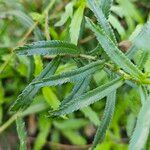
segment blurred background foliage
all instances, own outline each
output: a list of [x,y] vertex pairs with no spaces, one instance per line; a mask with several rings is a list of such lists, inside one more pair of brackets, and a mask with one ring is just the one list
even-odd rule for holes
[[[80,46],[83,51],[88,51],[96,47],[97,42],[86,27],[83,13],[87,16],[94,16],[86,6],[86,1],[82,0],[14,0],[0,0],[0,149],[4,150],[11,149],[19,149],[19,141],[17,136],[17,132],[15,124],[15,117],[9,110],[10,105],[14,102],[22,90],[30,83],[33,78],[37,76],[51,59],[39,56],[29,57],[15,55],[13,52],[15,48],[24,44],[40,40],[58,40],[69,41]],[[27,141],[28,149],[40,150],[41,149],[87,149],[92,142],[97,126],[101,119],[105,106],[105,102],[101,101],[81,110],[71,114],[68,117],[56,119],[46,118],[48,107],[56,109],[60,103],[60,101],[70,93],[73,86],[70,82],[62,86],[52,87],[45,87],[39,92],[31,106],[24,111],[21,115],[25,120],[25,127],[27,130]],[[116,110],[112,122],[105,138],[104,142],[97,147],[97,150],[126,150],[128,145],[130,135],[132,134],[138,112],[141,105],[138,90],[136,86],[132,90],[127,84],[117,93],[117,101]],[[109,18],[110,23],[115,31],[118,42],[122,43],[123,41],[132,39],[138,32],[145,22],[149,19],[150,5],[150,0],[115,0],[111,9],[111,14]],[[61,73],[73,69],[77,67],[75,62],[71,60],[69,62],[64,59],[56,73]],[[95,84],[100,85],[108,81],[108,79],[104,71],[94,75],[94,80]],[[144,68],[150,73],[150,60],[146,62]],[[133,60],[136,61],[136,57],[140,57],[140,51]],[[150,149],[150,147],[147,143],[147,149]]]

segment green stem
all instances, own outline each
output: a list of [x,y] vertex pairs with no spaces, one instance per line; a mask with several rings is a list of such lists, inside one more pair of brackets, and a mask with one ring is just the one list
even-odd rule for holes
[[0,128],[0,133],[1,133],[7,128],[20,116],[21,116],[21,113],[19,112],[15,114],[10,118],[9,119],[9,120],[4,123]]

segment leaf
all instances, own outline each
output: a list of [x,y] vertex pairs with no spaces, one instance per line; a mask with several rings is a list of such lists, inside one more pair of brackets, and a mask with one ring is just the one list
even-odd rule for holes
[[78,47],[73,44],[71,44],[67,42],[52,40],[48,41],[42,41],[34,42],[31,44],[26,45],[22,47],[20,47],[15,51],[20,55],[59,55],[59,54],[63,55],[67,55],[67,54],[71,55],[78,54],[80,53]]
[[87,107],[86,107],[82,109],[81,108],[81,112],[85,115],[84,116],[90,120],[95,126],[98,126],[100,122],[99,118],[96,112],[89,106]]
[[143,73],[126,57],[121,50],[118,49],[110,38],[99,28],[87,18],[86,19],[90,29],[94,32],[97,38],[97,39],[103,48],[104,50],[113,62],[114,62],[121,68],[125,71],[130,74],[134,77],[140,79],[145,78]]
[[61,15],[61,17],[60,21],[59,21],[54,25],[58,27],[59,26],[65,25],[63,24],[69,19],[67,18],[72,17],[73,11],[73,3],[71,2],[67,4],[65,8],[65,12]]
[[45,77],[49,76],[50,75],[54,74],[59,64],[60,60],[60,58],[56,57],[58,58],[56,58],[47,65],[45,69],[41,72],[41,74],[32,81],[22,92],[18,97],[17,99],[11,107],[10,109],[11,111],[15,111],[20,109],[24,109],[23,110],[27,108],[31,103],[32,102],[34,97],[37,93],[39,91],[40,87],[36,86],[36,87],[32,85],[32,82],[38,81]]
[[54,125],[57,129],[66,131],[68,129],[72,130],[76,130],[83,127],[88,124],[88,121],[84,119],[68,119],[70,120],[58,121],[54,121]]
[[[21,23],[25,26],[29,28],[32,28],[30,27],[34,26],[34,21],[30,18],[32,17],[30,17],[23,12],[24,11],[16,10],[13,10],[5,12],[6,14],[15,16],[20,22]],[[39,28],[37,27],[35,27],[34,31],[35,35],[38,40],[42,40],[43,39],[43,35]]]
[[109,20],[114,29],[116,29],[121,37],[122,40],[125,36],[125,30],[121,24],[118,20],[114,15],[110,15],[109,18]]
[[150,127],[150,108],[149,110],[150,106],[150,101],[149,99],[145,101],[144,102],[144,103],[141,109],[140,110],[138,117],[136,126],[133,134],[131,138],[129,146],[129,150],[140,150],[144,149],[144,147],[146,143],[149,133]]
[[72,144],[77,145],[81,145],[79,146],[84,145],[86,144],[86,140],[83,136],[79,135],[81,134],[76,131],[72,130],[64,130],[66,131],[62,131],[63,134]]
[[139,90],[141,101],[142,104],[144,104],[144,103],[148,98],[148,92],[146,86],[139,86]]
[[52,113],[53,116],[58,116],[68,114],[73,112],[79,109],[90,105],[105,97],[106,96],[114,90],[118,88],[123,84],[123,80],[120,78],[118,78],[106,84],[96,88],[97,89],[92,90],[73,99],[68,103],[62,107],[63,108],[53,112]]
[[85,3],[84,0],[74,14],[70,25],[70,35],[71,43],[75,44],[76,45],[77,45],[80,32],[81,25],[83,17],[84,10],[85,6]]
[[41,57],[42,56],[39,56],[35,55],[34,58],[35,67],[34,76],[35,76],[39,75],[43,68],[43,63]]
[[99,60],[95,62],[93,62],[83,67],[72,70],[74,71],[69,71],[61,74],[52,76],[48,78],[44,78],[41,80],[36,81],[31,84],[34,85],[35,85],[39,87],[50,86],[54,86],[63,84],[69,82],[77,82],[84,79],[86,77],[103,68],[104,64],[104,61]]
[[48,87],[44,87],[43,89],[42,87],[42,92],[44,97],[47,102],[54,110],[57,109],[60,104],[60,102],[57,97],[55,93],[53,92],[52,88]]
[[116,100],[116,90],[114,91],[107,96],[107,100],[106,105],[104,112],[104,114],[101,121],[100,125],[97,130],[96,134],[94,138],[94,141],[92,147],[93,150],[100,141],[101,143],[104,138],[106,133],[106,131],[111,121],[112,117],[114,113]]
[[149,51],[150,49],[150,42],[149,44],[150,38],[150,19],[143,27],[141,31],[136,38],[135,38],[133,42],[139,49],[143,49]]
[[72,100],[74,98],[85,92],[89,84],[91,77],[88,77],[82,80],[83,81],[78,81],[74,87],[69,95],[62,101],[60,106],[58,107],[60,108],[62,108],[60,107],[66,104]]
[[27,135],[25,129],[25,124],[22,118],[17,118],[16,120],[16,124],[18,136],[20,141],[20,150],[27,150],[27,145],[26,147],[27,142],[26,144]]
[[39,124],[38,122],[40,132],[39,132],[35,141],[34,148],[32,149],[37,150],[41,150],[44,145],[45,145],[47,138],[48,135],[50,130],[51,124],[52,124],[50,120],[47,120],[47,118],[45,118],[42,116],[40,116],[39,119]]
[[99,24],[100,24],[101,27],[105,32],[115,43],[116,44],[117,44],[115,36],[113,31],[109,23],[105,17],[104,13],[102,12],[102,8],[98,7],[99,5],[97,1],[95,0],[87,0],[91,10],[93,11],[97,19]]
[[112,5],[113,0],[101,0],[100,2],[102,10],[105,15],[106,18],[108,19],[110,11],[110,9]]
[[133,19],[138,22],[141,23],[143,23],[143,19],[140,13],[133,3],[129,0],[123,0],[125,1],[121,0],[117,0],[117,1],[121,7],[123,12],[124,12],[126,19],[127,17],[132,19],[133,21]]

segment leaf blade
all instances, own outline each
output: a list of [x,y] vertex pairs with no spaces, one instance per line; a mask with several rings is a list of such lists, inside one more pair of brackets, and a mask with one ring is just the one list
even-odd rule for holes
[[87,106],[94,103],[95,102],[103,98],[109,94],[107,93],[111,93],[114,90],[118,88],[123,84],[123,80],[120,78],[118,78],[106,84],[99,87],[84,94],[83,94],[76,98],[71,101],[65,106],[63,108],[53,112],[52,115],[57,116],[68,114],[75,111],[79,109]]
[[26,45],[22,47],[20,47],[15,51],[20,55],[56,55],[63,54],[61,55],[68,54],[72,55],[76,54],[80,54],[78,47],[73,44],[71,44],[67,42],[56,40],[51,40],[49,41],[42,41],[34,42],[31,44]]

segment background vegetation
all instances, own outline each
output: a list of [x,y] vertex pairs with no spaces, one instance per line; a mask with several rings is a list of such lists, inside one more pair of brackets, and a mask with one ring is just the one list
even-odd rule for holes
[[[93,32],[99,29],[94,25],[90,27],[93,31],[89,30],[90,23],[84,16],[88,17],[96,23],[96,18],[94,15],[96,8],[91,5],[89,0],[25,0],[0,0],[0,149],[4,150],[11,149],[27,149],[32,149],[36,150],[45,149],[63,149],[67,150],[88,149],[91,145],[95,135],[97,127],[107,115],[111,116],[113,111],[105,114],[105,105],[108,97],[89,106],[81,109],[66,116],[59,112],[61,117],[49,117],[48,111],[56,110],[63,99],[70,99],[71,94],[76,94],[74,83],[67,83],[60,85],[68,77],[58,83],[57,86],[43,86],[35,96],[31,96],[25,95],[26,99],[18,96],[31,81],[36,77],[35,81],[41,81],[42,76],[38,76],[49,62],[56,64],[52,70],[57,66],[55,74],[59,74],[84,66],[89,63],[89,73],[80,75],[87,77],[81,81],[75,78],[76,85],[81,86],[83,81],[84,87],[79,90],[77,94],[79,95],[83,93],[85,86],[87,91],[95,88],[112,81],[114,75],[108,70],[104,70],[92,72],[93,62],[94,58],[104,59],[108,62],[110,60],[104,50],[100,46]],[[143,122],[147,122],[146,126],[140,122],[139,132],[135,138],[142,132],[139,145],[144,145],[145,150],[150,150],[150,139],[148,136],[150,128],[149,118],[150,103],[142,104],[149,96],[149,85],[138,84],[134,84],[135,78],[134,78],[117,90],[116,106],[109,105],[115,108],[113,117],[102,143],[97,146],[96,150],[124,150],[128,149],[129,142],[134,130],[139,112]],[[150,73],[150,61],[149,57],[150,43],[150,22],[144,29],[144,38],[136,38],[138,34],[143,28],[144,24],[149,21],[149,16],[150,4],[149,0],[114,0],[110,9],[111,12],[109,16],[109,8],[102,7],[102,11],[106,12],[106,16],[112,27],[119,47],[123,53],[128,53],[129,48],[133,42],[141,50],[135,52],[131,60],[139,69],[149,77]],[[66,54],[61,59],[61,63],[59,64],[60,58],[50,55],[42,56],[38,55],[28,56],[15,54],[22,50],[23,54],[30,54],[23,51],[30,47],[29,45],[21,49],[15,49],[26,44],[43,40],[59,40],[73,43],[69,48],[76,51],[76,44],[84,54],[80,55],[73,51],[70,56],[66,50],[65,43],[55,43],[65,48],[59,51],[59,47],[56,47],[59,53]],[[121,65],[120,57],[115,57],[118,59],[111,60],[118,65],[110,64],[116,66],[111,70],[116,71],[120,62]],[[135,76],[139,76],[134,69],[126,67],[124,71],[131,71]],[[17,112],[10,111],[10,106],[12,111],[22,108],[22,111]],[[46,76],[54,74],[51,70]],[[20,103],[14,103],[17,98]],[[41,53],[45,53],[39,51],[34,54]],[[129,58],[133,55],[129,52]],[[141,108],[146,112],[140,112]],[[108,65],[109,68],[113,67]],[[104,27],[108,25],[104,24]],[[78,58],[82,58],[82,61]]]

